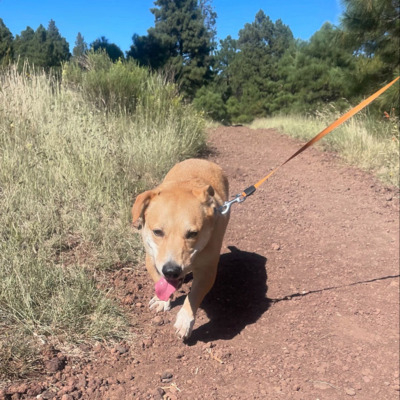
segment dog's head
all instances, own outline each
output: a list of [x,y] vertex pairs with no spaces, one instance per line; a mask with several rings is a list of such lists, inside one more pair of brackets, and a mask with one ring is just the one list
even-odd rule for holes
[[190,272],[193,259],[209,242],[217,216],[216,208],[217,204],[214,198],[214,189],[209,185],[197,188],[179,187],[175,185],[170,187],[165,186],[144,192],[137,197],[132,209],[133,224],[142,229],[142,234],[147,253],[153,258],[157,269],[167,280],[177,280],[181,279]]

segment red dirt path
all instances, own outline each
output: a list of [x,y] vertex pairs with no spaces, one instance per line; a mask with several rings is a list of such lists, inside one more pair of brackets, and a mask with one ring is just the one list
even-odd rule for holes
[[[144,270],[120,269],[109,275],[118,297],[135,322],[132,328],[138,340],[113,346],[82,346],[74,355],[55,350],[48,354],[47,374],[32,382],[17,382],[0,392],[0,399],[36,398],[51,399],[241,399],[334,399],[393,400],[399,398],[399,210],[398,191],[383,186],[368,174],[345,165],[334,155],[311,148],[284,167],[243,204],[234,206],[223,247],[217,282],[203,303],[191,338],[186,345],[175,337],[173,327],[174,319],[190,283],[185,284],[169,313],[154,314],[146,305],[153,295],[153,287]],[[298,149],[301,143],[269,130],[253,131],[244,127],[222,127],[211,132],[209,144],[212,150],[211,159],[222,166],[230,179],[232,196],[254,183]]]

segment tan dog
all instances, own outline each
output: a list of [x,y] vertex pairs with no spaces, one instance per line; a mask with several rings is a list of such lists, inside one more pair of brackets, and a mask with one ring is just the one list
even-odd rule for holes
[[[193,278],[191,290],[178,314],[174,327],[178,336],[184,339],[189,337],[194,326],[196,312],[204,297],[214,284],[223,239],[229,219],[229,214],[223,215],[217,210],[228,198],[228,182],[220,167],[209,161],[197,159],[190,159],[175,165],[169,172],[162,183],[154,189],[144,192],[137,197],[132,209],[133,224],[142,229],[142,236],[146,251],[146,268],[156,284],[156,295],[150,302],[150,307],[157,311],[170,310],[170,293],[180,286],[185,275],[192,272]],[[166,285],[169,289],[161,289]]]

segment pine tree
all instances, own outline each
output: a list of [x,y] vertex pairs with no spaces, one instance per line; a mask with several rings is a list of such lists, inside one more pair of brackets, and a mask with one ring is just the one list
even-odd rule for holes
[[393,69],[399,66],[400,62],[399,56],[400,42],[400,2],[397,0],[343,0],[346,10],[343,15],[342,20],[343,29],[348,43],[355,50],[368,57],[379,56],[388,65]]
[[66,39],[61,36],[58,29],[55,24],[54,20],[50,20],[47,31],[46,45],[47,47],[47,54],[46,67],[60,67],[63,61],[67,61],[70,57],[69,49],[69,45],[66,40]]
[[20,35],[16,35],[14,43],[14,57],[22,63],[28,60],[30,64],[37,67],[45,67],[45,61],[46,49],[45,45],[46,37],[46,30],[41,24],[35,32],[29,25],[24,31],[22,31]]
[[1,18],[0,19],[0,65],[6,65],[12,60],[13,56],[13,36],[9,29],[6,26]]
[[278,20],[274,24],[271,20],[261,9],[256,15],[253,23],[247,23],[239,33],[238,45],[239,51],[235,57],[232,66],[232,75],[231,84],[234,96],[240,104],[244,114],[250,117],[256,117],[268,115],[275,111],[276,107],[274,103],[279,85],[279,79],[278,62],[285,52],[290,46],[294,39],[290,28]]
[[[356,66],[354,74],[350,75],[350,80],[356,84],[355,95],[366,95],[390,80],[399,75],[400,59],[400,0],[343,0],[346,9],[342,18],[343,40],[356,56]],[[399,103],[399,85],[396,85],[379,98],[375,105],[380,105],[382,110],[389,111],[395,106],[395,113],[400,114]]]
[[214,58],[214,67],[215,75],[214,79],[215,83],[215,87],[221,94],[224,101],[225,101],[231,96],[233,92],[231,82],[233,73],[232,68],[238,50],[237,41],[229,35],[224,39],[220,40],[220,44],[219,48],[216,52]]
[[148,66],[156,70],[163,67],[167,62],[170,55],[166,46],[149,30],[147,37],[134,34],[132,38],[133,43],[127,53],[127,57],[131,57],[135,59],[140,65],[144,66]]
[[307,42],[299,41],[286,52],[279,62],[280,86],[281,90],[277,94],[277,102],[279,107],[284,107],[298,112],[311,111],[323,104],[335,102],[339,108],[347,106],[347,101],[343,102],[343,98],[350,100],[352,93],[352,82],[348,80],[348,73],[354,69],[354,60],[351,52],[344,47],[340,39],[340,30],[329,23],[325,23]]
[[59,69],[62,62],[68,60],[70,55],[68,43],[66,41],[60,34],[53,20],[51,20],[47,31],[42,24],[39,26],[36,31],[29,27],[19,35],[16,36],[14,43],[14,58],[23,62],[27,59],[30,64],[36,67],[48,69],[53,68]]
[[73,49],[73,56],[77,58],[78,58],[82,56],[87,53],[88,49],[88,47],[83,37],[79,31],[75,42],[75,46]]
[[115,62],[119,59],[123,59],[124,55],[122,51],[117,45],[113,43],[109,43],[108,39],[103,36],[93,41],[90,46],[93,51],[103,50],[107,53],[111,60]]
[[155,17],[155,26],[149,29],[147,37],[134,35],[133,39],[134,43],[127,55],[136,58],[140,63],[149,65],[154,68],[162,67],[173,71],[176,80],[188,98],[193,98],[195,92],[211,75],[211,53],[213,49],[213,38],[215,33],[212,28],[215,21],[215,14],[210,9],[208,1],[199,2],[195,0],[158,0],[154,3],[156,7],[151,10]]

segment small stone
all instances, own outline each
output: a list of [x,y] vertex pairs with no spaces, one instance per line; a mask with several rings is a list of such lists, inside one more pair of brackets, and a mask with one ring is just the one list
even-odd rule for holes
[[161,382],[163,383],[167,383],[171,382],[173,378],[173,374],[169,371],[165,371],[161,376]]
[[[43,389],[41,384],[37,383],[32,383],[27,391],[27,395],[32,397],[36,397],[37,396],[41,393]],[[1,395],[0,398],[1,400]]]
[[164,324],[164,321],[162,317],[158,315],[156,316],[152,319],[152,324],[156,326],[160,326]]
[[41,399],[50,400],[50,399],[54,399],[55,395],[55,393],[54,392],[50,390],[47,390],[43,392],[40,396]]
[[126,305],[132,305],[134,303],[135,297],[134,295],[127,295],[127,297],[126,295],[124,299],[123,297],[122,303]]
[[165,391],[160,387],[161,388],[154,389],[151,393],[151,394],[155,400],[162,400],[165,393]]
[[129,347],[127,346],[121,345],[117,345],[115,348],[118,353],[121,354],[127,353],[129,351]]
[[282,248],[281,247],[279,244],[275,243],[274,242],[271,246],[271,249],[277,251],[278,251]]
[[83,345],[82,343],[79,347],[80,350],[84,352],[87,352],[91,351],[92,347],[88,344],[83,343]]
[[351,388],[346,388],[345,391],[346,394],[350,396],[355,396],[356,394],[356,393],[355,389]]
[[65,365],[65,359],[56,357],[55,357],[50,360],[44,362],[47,372],[52,373],[56,373],[56,372],[64,369]]
[[7,390],[7,394],[12,394],[17,393],[22,394],[26,393],[28,389],[28,385],[24,383],[20,384],[18,384],[10,386]]

